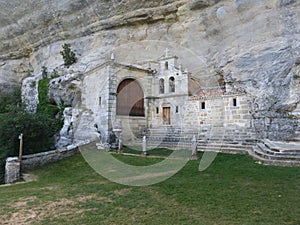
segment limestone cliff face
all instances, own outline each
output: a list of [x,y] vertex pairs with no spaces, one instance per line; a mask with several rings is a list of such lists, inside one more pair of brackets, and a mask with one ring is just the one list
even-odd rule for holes
[[[42,66],[48,67],[49,71],[62,66],[63,62],[59,53],[62,44],[67,42],[71,44],[79,59],[78,63],[69,69],[66,74],[81,74],[105,61],[113,51],[117,60],[132,63],[142,63],[150,59],[157,59],[167,47],[172,54],[179,56],[183,65],[198,78],[203,86],[216,86],[220,77],[235,88],[240,89],[248,93],[251,112],[257,126],[265,126],[265,129],[283,129],[280,124],[287,124],[282,119],[292,113],[299,116],[300,112],[300,17],[300,2],[296,0],[166,0],[162,1],[140,0],[91,0],[87,1],[79,0],[57,0],[47,1],[29,0],[20,1],[2,1],[0,12],[0,83],[2,87],[21,82],[25,77],[40,75]],[[277,117],[281,119],[273,125]],[[265,121],[267,117],[271,121]]]

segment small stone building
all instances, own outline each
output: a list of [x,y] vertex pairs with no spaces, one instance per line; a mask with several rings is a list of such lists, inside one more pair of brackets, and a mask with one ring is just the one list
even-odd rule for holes
[[82,118],[84,117],[82,124],[79,120],[77,125],[87,132],[74,133],[76,139],[90,138],[88,136],[94,134],[96,129],[103,143],[107,142],[111,142],[112,135],[117,127],[122,126],[122,138],[125,143],[140,137],[148,130],[162,129],[169,128],[185,130],[192,129],[196,131],[206,126],[235,126],[250,127],[250,115],[248,110],[247,97],[244,93],[227,90],[230,88],[223,86],[201,88],[200,81],[191,74],[179,64],[177,56],[169,56],[167,51],[166,54],[160,58],[155,63],[151,62],[146,66],[127,64],[116,61],[113,55],[110,60],[86,73],[83,82],[83,87],[81,99],[84,112],[78,112]]

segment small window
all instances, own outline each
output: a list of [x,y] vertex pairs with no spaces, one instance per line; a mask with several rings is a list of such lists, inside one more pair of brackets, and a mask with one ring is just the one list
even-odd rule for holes
[[102,99],[103,98],[99,97],[99,105],[103,104],[102,103]]
[[159,107],[156,107],[156,114],[159,114]]
[[175,91],[175,78],[174,77],[170,77],[169,80],[169,91],[170,93],[174,93]]
[[237,99],[235,97],[233,100],[233,106],[236,107],[237,105]]
[[205,102],[201,102],[201,109],[205,109],[206,107]]
[[175,110],[177,114],[178,112],[179,114],[179,107],[177,105]]
[[160,94],[164,94],[164,79],[160,79],[159,82],[159,92]]
[[165,70],[168,70],[168,61],[166,61],[165,64]]

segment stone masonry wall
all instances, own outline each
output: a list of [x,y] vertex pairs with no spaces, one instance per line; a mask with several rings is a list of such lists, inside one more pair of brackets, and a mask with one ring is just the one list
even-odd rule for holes
[[251,123],[251,116],[249,112],[247,100],[247,95],[232,95],[230,96],[223,96],[215,98],[192,99],[187,102],[185,106],[184,113],[184,119],[185,127],[190,127],[210,125],[217,126],[231,126],[250,127]]
[[28,169],[30,169],[38,166],[42,166],[46,164],[55,162],[71,156],[77,153],[78,153],[78,147],[77,145],[73,145],[71,146],[66,147],[68,148],[61,149],[45,152],[30,155],[26,155],[22,157],[22,159],[21,168],[20,167],[20,162],[18,158],[16,157],[11,157],[7,158],[6,163],[5,170],[5,182],[8,183],[12,183],[17,181],[20,180],[20,169]]
[[38,166],[42,166],[49,163],[55,162],[60,160],[71,156],[78,152],[78,146],[73,145],[63,149],[59,149],[51,151],[28,155],[23,156],[22,161],[21,169],[30,169]]

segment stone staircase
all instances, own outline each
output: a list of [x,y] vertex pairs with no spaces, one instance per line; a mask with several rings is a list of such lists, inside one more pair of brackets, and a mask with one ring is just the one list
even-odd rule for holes
[[296,141],[284,142],[275,141],[271,141],[267,139],[264,139],[256,145],[249,153],[251,156],[260,162],[264,164],[272,165],[295,166],[300,166],[300,142]]
[[198,145],[197,147],[198,151],[209,151],[229,153],[234,154],[238,153],[245,154],[255,146],[257,142],[256,134],[253,132],[251,128],[237,127],[215,127],[207,129],[203,129],[199,132],[198,137]]
[[[192,149],[192,140],[194,136],[197,138],[197,151],[209,151],[229,153],[240,153],[245,154],[255,146],[257,142],[256,135],[250,128],[232,127],[207,127],[200,130],[190,129],[185,129],[175,128],[170,126],[152,129],[148,129],[145,134],[147,138],[147,144],[148,148],[159,148],[182,149]],[[129,145],[136,145],[142,146],[142,139],[137,139]]]
[[[300,166],[300,141],[296,138],[291,141],[287,142],[272,141],[265,139],[258,141],[256,134],[251,128],[237,127],[205,127],[200,130],[188,129],[183,130],[169,126],[153,129],[149,129],[142,134],[147,136],[147,144],[148,148],[158,148],[181,149],[191,149],[192,145],[192,140],[195,135],[197,138],[197,151],[206,151],[221,152],[235,154],[248,154],[261,163],[271,165]],[[136,139],[134,145],[142,146],[142,139]]]
[[163,148],[178,149],[182,149],[186,148],[190,149],[192,144],[192,140],[193,136],[197,137],[197,131],[196,131],[192,129],[187,129],[183,130],[180,128],[175,128],[171,126],[166,126],[168,127],[164,127],[153,129],[149,129],[146,134],[148,147],[151,148]]

